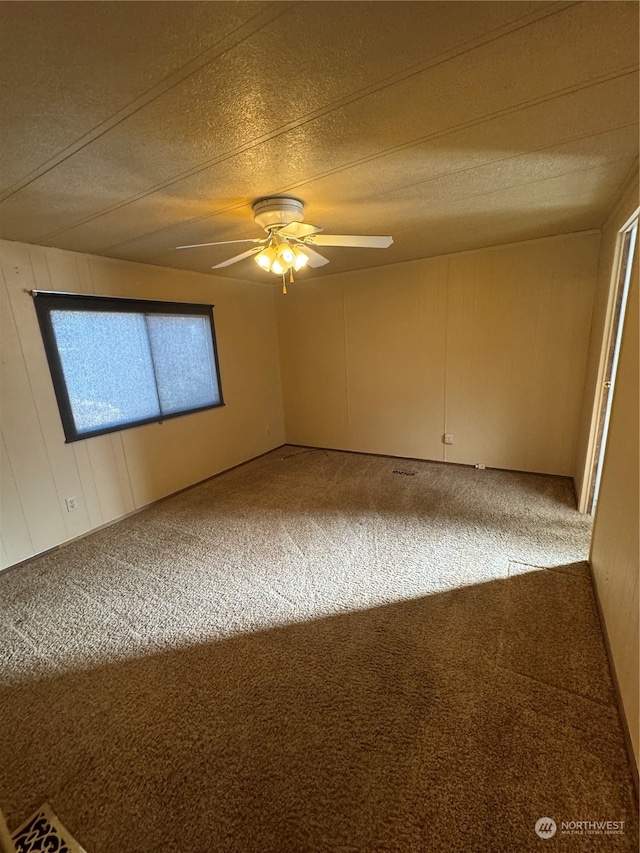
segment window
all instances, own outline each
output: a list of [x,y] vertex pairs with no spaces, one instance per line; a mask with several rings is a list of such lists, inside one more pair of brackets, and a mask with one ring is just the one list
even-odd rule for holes
[[54,293],[36,291],[33,295],[67,443],[85,438],[223,405],[216,351],[212,305],[178,303]]

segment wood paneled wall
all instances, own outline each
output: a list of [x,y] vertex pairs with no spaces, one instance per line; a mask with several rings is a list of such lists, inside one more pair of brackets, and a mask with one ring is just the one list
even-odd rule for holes
[[600,416],[599,402],[601,386],[605,378],[606,356],[603,352],[603,341],[609,327],[614,307],[611,288],[619,232],[638,207],[638,176],[637,169],[603,227],[601,242],[592,316],[591,330],[576,457],[575,483],[581,512],[586,512],[590,487],[592,457]]
[[[284,438],[273,290],[268,286],[4,241],[0,241],[0,309],[2,357],[1,461],[1,566],[6,567],[124,515],[151,502],[282,444]],[[26,291],[33,289],[52,290],[130,297],[213,303],[225,407],[93,438],[66,445],[32,298]],[[67,513],[65,497],[76,496],[79,509]]]
[[[289,295],[277,301],[286,433],[288,442],[573,476],[599,247],[599,233],[585,232],[400,264],[307,281],[303,279],[289,288]],[[453,433],[454,445],[443,444],[443,433]]]
[[[639,327],[640,305],[638,277],[638,246],[636,246],[612,407],[599,496],[595,516],[590,559],[609,641],[610,648],[637,765],[640,757],[639,660],[639,615],[640,546],[638,529],[640,516],[639,487],[640,468],[639,463],[639,362],[640,350]],[[607,293],[611,275],[605,264],[612,264],[619,231],[638,203],[637,184],[630,203],[618,210],[603,232],[602,266],[599,284]],[[592,343],[595,349],[598,343],[596,337]],[[598,302],[607,302],[602,296]]]

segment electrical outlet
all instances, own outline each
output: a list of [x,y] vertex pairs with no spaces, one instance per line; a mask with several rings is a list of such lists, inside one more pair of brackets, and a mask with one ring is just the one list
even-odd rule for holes
[[443,437],[443,443],[447,445],[453,445],[454,441],[453,436],[453,434],[449,433],[445,433]]
[[77,500],[76,496],[71,496],[66,499],[66,503],[67,511],[70,512],[76,511],[78,507]]
[[476,463],[475,466],[476,469],[484,470],[486,466],[482,463]]

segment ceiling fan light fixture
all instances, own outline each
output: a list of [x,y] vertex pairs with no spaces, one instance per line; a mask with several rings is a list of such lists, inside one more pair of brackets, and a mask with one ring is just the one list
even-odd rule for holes
[[304,206],[302,201],[296,197],[264,197],[255,201],[252,206],[255,221],[258,225],[266,230],[283,227],[293,222],[302,222],[304,215]]
[[290,267],[294,264],[295,256],[293,249],[287,242],[281,242],[277,248],[277,258],[280,264],[286,268]]
[[250,238],[194,244],[177,248],[191,248],[239,243],[250,243],[259,245],[215,265],[212,269],[224,268],[252,256],[261,270],[284,276],[288,271],[293,282],[293,273],[308,267],[315,269],[328,264],[329,260],[315,250],[315,246],[376,249],[388,248],[393,242],[391,235],[338,235],[324,234],[322,228],[303,221],[304,217],[304,203],[295,197],[274,196],[259,198],[252,204],[255,222],[268,233],[263,239]]
[[270,247],[267,247],[254,257],[254,259],[260,268],[266,271],[270,270],[273,262],[276,258],[276,253],[274,249]]
[[294,256],[293,267],[295,271],[299,271],[305,267],[308,263],[309,259],[307,255],[303,251],[297,247],[293,247],[293,252]]

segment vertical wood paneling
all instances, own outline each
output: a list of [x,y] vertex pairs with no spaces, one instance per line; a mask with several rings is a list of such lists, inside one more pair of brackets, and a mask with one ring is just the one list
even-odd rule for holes
[[[90,519],[85,505],[82,487],[72,449],[69,445],[65,445],[61,422],[32,299],[24,290],[37,289],[51,289],[51,284],[45,251],[12,244],[2,253],[4,268],[13,273],[14,279],[8,293],[29,379],[29,386],[37,412],[50,465],[58,496],[58,500],[67,538],[82,534],[91,528]],[[77,497],[78,509],[71,514],[66,511],[65,497]]]
[[35,553],[20,500],[4,440],[0,435],[0,518],[2,522],[3,534],[2,538],[6,561],[2,563],[3,568],[28,557]]
[[[269,287],[203,275],[86,256],[60,250],[0,241],[0,257],[9,287],[2,281],[3,436],[7,446],[3,468],[2,527],[5,562],[9,565],[66,540],[283,443],[284,434],[274,302]],[[39,289],[216,304],[216,325],[226,407],[66,445],[32,299],[24,290]],[[68,514],[64,498],[75,495],[79,509]]]
[[[283,393],[288,437],[291,442],[549,473],[572,475],[586,360],[599,234],[587,233],[540,240],[350,273],[307,283],[278,304]],[[443,432],[453,433],[454,445],[443,445]],[[341,310],[339,284],[344,295],[344,314]]]
[[448,284],[448,258],[434,258],[420,261],[419,308],[419,362],[421,366],[421,389],[423,397],[423,417],[419,427],[423,444],[423,453],[419,455],[429,459],[445,461],[445,446],[443,442],[443,436],[446,430],[446,355]]
[[16,483],[16,487],[35,551],[44,550],[67,538],[59,501],[26,366],[7,291],[4,275],[8,273],[18,277],[20,272],[10,262],[3,270],[4,274],[0,286],[0,315],[2,347],[2,398],[1,425],[8,456]]
[[411,262],[403,266],[390,288],[388,271],[385,267],[352,273],[344,278],[346,355],[350,413],[349,442],[353,449],[423,458],[442,458],[441,432],[443,399],[444,323],[443,303],[437,263]]
[[[638,643],[638,590],[640,571],[640,547],[638,525],[640,514],[639,480],[640,466],[638,437],[640,428],[639,405],[640,374],[638,355],[640,344],[639,326],[640,304],[638,277],[638,256],[636,252],[627,306],[599,496],[595,516],[591,552],[592,568],[605,621],[615,668],[637,764],[640,752],[639,734],[640,718],[638,703],[640,665]],[[607,239],[616,239],[617,233],[611,233]]]
[[127,510],[120,481],[120,469],[116,461],[111,434],[87,439],[86,444],[91,473],[95,486],[102,522],[105,523],[125,514]]
[[348,361],[346,355],[344,316],[344,299],[342,276],[331,276],[318,280],[311,280],[290,288],[287,296],[277,300],[283,400],[285,409],[287,441],[299,444],[319,444],[331,447],[349,447],[349,413],[347,382]]
[[447,430],[454,435],[454,445],[447,448],[447,461],[571,475],[586,359],[598,244],[598,235],[579,235],[462,255],[450,258],[447,363]]
[[100,525],[104,522],[99,499],[97,485],[94,475],[87,445],[92,439],[70,444],[72,448],[76,467],[80,481],[83,498],[83,504],[88,515],[91,529]]
[[[383,267],[349,274],[344,288],[346,357],[350,413],[350,438],[354,446],[365,451],[384,453],[403,446],[405,455],[421,455],[421,442],[411,440],[416,434],[422,412],[422,382],[419,335],[418,264],[405,265],[404,274],[398,278],[393,289],[387,286],[387,274]],[[411,373],[405,368],[409,363],[414,365]]]
[[75,253],[66,252],[62,250],[47,248],[45,252],[47,266],[49,273],[51,289],[55,291],[80,293],[84,292],[78,274],[77,257]]
[[638,207],[638,175],[637,170],[603,228],[591,324],[591,332],[583,395],[578,441],[574,466],[576,487],[581,511],[586,512],[589,495],[594,447],[596,440],[600,412],[599,401],[606,368],[606,355],[603,351],[603,340],[608,331],[614,307],[611,287],[619,232]]
[[123,511],[125,513],[133,511],[136,507],[133,497],[128,469],[123,444],[121,433],[117,433],[110,436],[115,464],[117,469],[120,488]]
[[[607,632],[613,662],[637,765],[639,761],[640,746],[638,593],[640,572],[638,520],[639,514],[639,484],[638,411],[639,403],[638,352],[640,346],[638,328],[638,249],[636,245],[636,255],[626,315],[599,498],[595,516],[590,560]],[[590,483],[591,463],[599,413],[598,401],[605,368],[603,345],[613,307],[611,288],[619,233],[638,206],[638,177],[636,171],[603,228],[591,328],[591,335],[575,464],[576,487],[581,509],[586,509]]]

